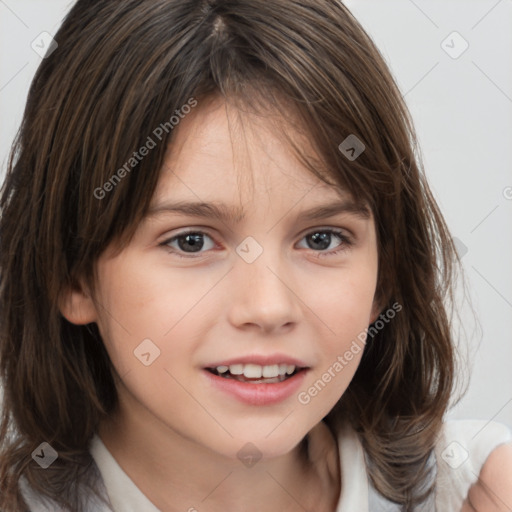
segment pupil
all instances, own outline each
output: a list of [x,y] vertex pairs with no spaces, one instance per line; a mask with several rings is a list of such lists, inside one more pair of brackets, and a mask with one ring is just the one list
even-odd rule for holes
[[204,242],[202,239],[202,235],[198,233],[187,234],[179,238],[178,244],[182,250],[186,250],[186,245],[181,243],[184,239],[188,245],[194,250],[189,252],[196,252],[200,250],[203,246]]
[[311,248],[321,249],[325,249],[329,247],[330,243],[330,233],[324,233],[315,233],[311,235],[310,234],[310,239],[315,243],[319,243],[321,247],[313,247]]

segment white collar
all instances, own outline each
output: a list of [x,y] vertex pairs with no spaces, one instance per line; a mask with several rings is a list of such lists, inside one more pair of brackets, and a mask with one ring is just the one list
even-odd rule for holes
[[340,498],[336,512],[348,512],[352,511],[365,512],[369,512],[369,490],[367,472],[363,449],[358,437],[353,428],[346,424],[340,431],[338,435],[338,447],[340,460],[341,478],[341,491]]
[[89,446],[89,450],[96,463],[100,472],[112,507],[115,512],[160,512],[135,484],[119,465],[96,433],[93,437]]

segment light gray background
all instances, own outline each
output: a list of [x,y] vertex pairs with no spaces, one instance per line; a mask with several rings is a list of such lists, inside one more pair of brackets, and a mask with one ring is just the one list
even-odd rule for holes
[[[512,0],[345,0],[347,5],[376,42],[387,60],[411,111],[419,137],[422,157],[431,186],[460,249],[481,331],[475,331],[475,318],[467,308],[463,309],[462,324],[466,329],[472,364],[470,386],[462,402],[449,413],[452,418],[496,419],[512,426],[512,243],[512,33]],[[0,163],[3,176],[8,150],[20,122],[29,85],[41,58],[31,48],[32,41],[44,31],[54,34],[72,3],[66,0],[0,0]],[[464,39],[469,46],[465,52],[453,59],[465,45]]]

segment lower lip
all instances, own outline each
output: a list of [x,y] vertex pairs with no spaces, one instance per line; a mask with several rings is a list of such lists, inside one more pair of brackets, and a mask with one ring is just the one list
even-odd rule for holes
[[233,396],[243,402],[252,405],[269,405],[281,402],[288,398],[298,390],[302,383],[309,369],[303,369],[291,377],[281,382],[275,383],[263,383],[255,384],[237,381],[238,380],[218,376],[207,370],[203,370],[213,386]]

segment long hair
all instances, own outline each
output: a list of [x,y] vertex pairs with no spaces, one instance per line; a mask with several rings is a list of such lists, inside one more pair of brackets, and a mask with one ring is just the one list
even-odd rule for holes
[[[308,169],[323,181],[350,192],[355,200],[370,205],[376,221],[379,262],[376,298],[385,310],[398,302],[404,309],[367,341],[361,363],[346,392],[325,420],[334,426],[346,418],[358,433],[369,459],[372,484],[389,499],[411,511],[433,488],[423,489],[430,472],[428,464],[454,385],[454,352],[447,306],[452,298],[453,276],[457,257],[449,232],[425,179],[411,117],[382,55],[349,10],[338,0],[78,0],[55,36],[59,47],[42,61],[31,86],[22,123],[12,150],[0,203],[0,369],[4,392],[0,431],[0,508],[5,512],[17,511],[24,506],[18,488],[22,475],[40,493],[73,511],[81,512],[78,482],[85,482],[92,461],[86,449],[101,420],[110,414],[117,404],[114,370],[95,325],[75,326],[63,319],[58,306],[62,291],[85,278],[92,288],[97,258],[114,240],[124,247],[147,211],[162,168],[166,147],[174,141],[170,117],[183,106],[218,94],[238,104],[284,117],[292,110],[322,161],[316,162],[283,134]],[[113,177],[160,126],[158,145],[114,184]],[[48,442],[60,455],[53,465],[43,472],[30,455],[43,442]],[[365,150],[355,159],[349,159],[338,147],[351,134],[365,144]]]

